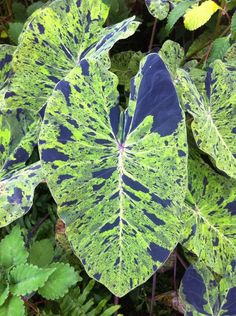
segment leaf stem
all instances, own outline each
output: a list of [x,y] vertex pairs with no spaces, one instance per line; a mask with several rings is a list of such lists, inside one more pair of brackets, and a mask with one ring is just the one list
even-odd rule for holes
[[157,24],[157,19],[155,19],[154,22],[152,30],[152,32],[148,48],[148,52],[150,52],[152,49],[155,35]]
[[157,278],[157,274],[156,272],[153,276],[152,287],[152,292],[150,306],[150,314],[148,315],[153,316],[153,313],[155,301],[156,283]]

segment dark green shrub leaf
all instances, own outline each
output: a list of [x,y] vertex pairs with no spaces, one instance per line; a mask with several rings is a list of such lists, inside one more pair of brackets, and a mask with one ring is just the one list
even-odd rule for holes
[[14,17],[14,21],[18,22],[22,22],[24,23],[27,18],[26,9],[26,8],[22,3],[18,2],[13,2],[12,5],[12,10]]
[[231,277],[222,278],[219,283],[211,272],[206,266],[199,263],[197,263],[193,266],[190,266],[186,272],[184,276],[181,284],[180,293],[183,300],[186,304],[186,316],[199,316],[204,315],[213,316],[217,315],[228,316],[236,314],[236,306],[235,302],[236,290],[235,279]]
[[12,267],[16,265],[23,264],[27,261],[28,254],[26,250],[25,249],[24,242],[23,238],[21,234],[21,229],[17,226],[15,226],[11,231],[11,233],[1,240],[0,245],[0,265],[5,268],[7,269]]
[[32,292],[37,290],[45,284],[49,277],[56,269],[54,268],[45,268],[43,269],[36,266],[31,265],[27,264],[20,264],[13,268],[10,272],[10,292],[13,294],[18,296],[30,294]]
[[50,267],[55,269],[43,286],[38,290],[39,294],[47,299],[57,299],[64,296],[68,291],[70,287],[78,282],[79,278],[78,273],[68,264],[58,263],[54,263],[50,265]]
[[8,298],[4,305],[0,306],[0,316],[25,316],[26,314],[23,300],[18,297],[14,296]]
[[42,239],[44,240],[36,241],[34,242],[29,251],[29,262],[34,265],[36,265],[39,267],[44,267],[48,265],[52,262],[54,254],[54,249],[52,243],[53,242],[49,239]]
[[19,36],[21,33],[23,29],[24,23],[20,22],[13,22],[9,23],[9,25],[8,34],[11,41],[12,42],[17,45],[18,44],[18,40]]
[[169,34],[176,23],[185,13],[188,8],[192,5],[193,1],[191,0],[187,1],[184,1],[177,4],[174,8],[169,14],[167,19],[167,23],[165,28],[166,28],[167,33]]
[[148,279],[167,258],[177,243],[181,229],[179,221],[186,183],[186,140],[184,119],[171,78],[163,62],[157,54],[152,54],[142,60],[139,71],[131,83],[131,95],[128,109],[124,112],[120,110],[118,102],[117,77],[92,61],[89,63],[85,60],[57,85],[49,102],[40,139],[40,151],[49,186],[58,205],[60,216],[66,224],[68,237],[76,253],[81,259],[89,275],[104,284],[115,294],[121,296]]
[[44,5],[46,4],[41,1],[38,1],[33,3],[27,7],[27,15],[30,16],[37,10],[39,9]]
[[187,223],[188,231],[189,232],[182,243],[188,250],[193,252],[206,264],[214,271],[222,275],[235,257],[236,249],[236,217],[235,213],[236,197],[236,181],[227,178],[214,172],[210,167],[199,158],[189,159],[189,192],[186,199],[186,215],[189,214],[189,218]]
[[232,44],[231,46],[226,52],[223,59],[229,66],[236,67],[236,43]]
[[213,68],[209,68],[205,82],[207,99],[199,92],[187,73],[182,70],[178,70],[178,81],[177,85],[179,85],[178,91],[183,104],[186,109],[193,117],[192,129],[195,140],[200,149],[210,155],[218,168],[230,176],[236,178],[236,144],[235,140],[236,130],[236,117],[235,113],[236,95],[236,73],[235,68],[231,67],[218,59],[212,66]]
[[231,36],[232,40],[234,40],[235,42],[236,38],[236,13],[235,11],[232,17],[231,24]]

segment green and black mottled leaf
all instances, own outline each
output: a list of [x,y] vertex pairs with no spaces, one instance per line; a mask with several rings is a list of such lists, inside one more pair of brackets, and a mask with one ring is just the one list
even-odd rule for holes
[[28,253],[25,248],[24,241],[21,233],[21,229],[17,226],[16,226],[11,230],[10,234],[5,237],[1,240],[0,245],[0,266],[4,267],[6,269],[10,268],[17,265],[26,263],[28,255]]
[[41,168],[41,162],[37,162],[33,164],[8,175],[0,180],[0,227],[5,226],[17,219],[25,215],[30,209],[33,203],[34,192],[36,187],[42,182],[43,182],[44,178]]
[[0,45],[0,89],[2,88],[5,82],[9,75],[10,67],[12,59],[13,54],[16,48],[15,46],[7,45]]
[[186,305],[186,316],[199,316],[203,315],[214,316],[218,315],[227,316],[231,316],[236,315],[236,306],[235,302],[236,292],[236,286],[235,277],[230,276],[224,277],[220,280],[217,280],[210,270],[204,265],[199,262],[197,262],[186,271],[181,283],[180,290],[180,294],[183,301]]
[[133,17],[117,25],[106,28],[102,27],[107,17],[109,9],[108,5],[101,0],[55,0],[48,5],[36,11],[31,18],[21,34],[19,41],[19,45],[13,57],[12,66],[13,73],[8,82],[8,88],[5,93],[5,101],[7,108],[11,109],[16,107],[27,108],[40,112],[56,84],[63,78],[75,67],[80,63],[78,62],[93,51],[96,58],[106,50],[111,48],[115,41],[132,35],[139,24],[133,21]]
[[162,46],[159,52],[158,53],[162,59],[165,63],[173,78],[173,80],[175,79],[177,70],[181,65],[184,59],[184,51],[180,44],[171,40],[167,40]]
[[235,259],[236,247],[236,181],[223,176],[217,173],[197,156],[189,159],[189,191],[186,197],[186,208],[185,215],[187,219],[185,235],[182,245],[199,257],[200,261],[207,265],[214,271],[219,274],[223,274]]
[[157,54],[152,54],[142,60],[139,71],[131,83],[131,91],[128,109],[124,112],[119,108],[117,87],[118,81],[117,77],[92,61],[89,63],[85,60],[64,79],[58,84],[49,101],[39,142],[42,162],[50,189],[57,204],[59,215],[67,225],[66,232],[75,252],[79,256],[89,275],[104,284],[116,295],[122,296],[135,287],[144,282],[156,271],[167,258],[176,245],[181,230],[180,221],[182,204],[186,188],[186,164],[187,156],[185,122],[171,78],[165,65]]
[[9,297],[5,303],[1,306],[0,307],[0,316],[26,316],[26,313],[24,303],[22,299],[16,296],[11,296],[13,297]]
[[117,75],[117,76],[119,80],[119,84],[124,86],[126,92],[130,90],[130,81],[132,77],[136,74],[139,68],[139,65],[140,61],[144,56],[144,54],[140,52],[129,51],[125,51],[123,52],[117,53],[112,56],[111,61],[111,67],[110,71]]
[[50,300],[58,299],[63,296],[68,292],[70,287],[75,284],[80,280],[81,282],[81,279],[76,271],[68,264],[66,264],[58,262],[59,263],[53,263],[48,267],[56,269],[54,271],[49,277],[45,283],[38,291],[40,295],[47,299],[52,299]]
[[43,269],[26,263],[24,264],[20,264],[13,268],[10,272],[10,291],[13,295],[20,296],[29,294],[37,290],[45,284],[45,283],[52,274],[52,273],[57,269],[52,267],[50,268],[45,268]]
[[[178,69],[178,93],[182,103],[187,112],[192,115],[193,119],[191,126],[195,140],[200,149],[210,155],[217,168],[223,171],[231,177],[236,178],[236,144],[235,140],[236,130],[236,73],[235,68],[230,65],[218,60],[208,70],[205,82],[206,91],[204,95],[198,91],[190,77],[185,71]],[[207,95],[207,101],[205,97]]]

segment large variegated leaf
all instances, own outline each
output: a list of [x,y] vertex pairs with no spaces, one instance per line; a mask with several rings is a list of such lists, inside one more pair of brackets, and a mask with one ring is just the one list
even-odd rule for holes
[[41,170],[41,166],[40,161],[27,167],[18,170],[13,173],[9,173],[7,176],[0,179],[0,227],[6,226],[10,223],[26,214],[32,206],[35,187],[41,182],[43,181],[43,176]]
[[104,52],[109,50],[117,40],[128,37],[133,34],[138,25],[138,22],[133,22],[133,18],[128,19],[116,25],[106,28],[101,28],[107,17],[109,7],[103,0],[56,0],[47,6],[38,10],[25,28],[20,37],[19,41],[19,45],[14,55],[12,63],[13,74],[10,79],[8,88],[5,94],[5,98],[6,106],[11,109],[15,107],[30,108],[38,112],[44,105],[56,84],[86,56],[91,55],[96,58]]
[[185,316],[199,316],[203,315],[214,316],[232,316],[236,315],[236,305],[235,301],[236,295],[236,281],[235,277],[229,276],[223,278],[219,281],[216,280],[214,276],[211,272],[206,266],[199,263],[197,263],[193,266],[190,266],[186,272],[184,276],[181,284],[180,293],[182,299],[186,305],[186,311]]
[[234,67],[233,67],[218,60],[213,63],[213,69],[209,68],[206,80],[206,91],[207,99],[199,92],[187,73],[182,70],[178,70],[178,89],[180,97],[185,108],[193,117],[192,129],[196,142],[200,149],[210,155],[218,168],[226,173],[230,176],[236,178],[236,143],[235,139],[236,135],[236,72]]
[[7,45],[0,45],[0,89],[2,88],[6,80],[9,75],[10,67],[12,59],[12,56],[16,48],[15,46]]
[[225,177],[217,173],[197,156],[189,160],[189,192],[186,199],[186,217],[188,217],[186,235],[182,243],[189,251],[193,252],[206,264],[214,271],[222,275],[228,266],[235,260],[236,248],[236,181]]
[[[146,5],[150,13],[151,14],[156,18],[160,20],[162,20],[166,18],[169,12],[170,7],[173,6],[177,5],[183,1],[181,0],[169,0],[171,1],[163,0],[145,0]],[[200,2],[197,0],[190,0],[194,4]]]
[[48,184],[59,208],[59,214],[66,224],[68,237],[76,253],[81,259],[89,275],[104,284],[116,295],[121,296],[148,279],[167,258],[177,243],[181,229],[180,223],[181,205],[185,195],[186,175],[186,140],[184,119],[171,78],[163,62],[157,54],[152,54],[142,60],[139,72],[131,83],[131,92],[128,110],[120,111],[117,88],[118,81],[117,77],[92,61],[84,61],[58,84],[49,101],[40,140],[41,159],[47,176]]

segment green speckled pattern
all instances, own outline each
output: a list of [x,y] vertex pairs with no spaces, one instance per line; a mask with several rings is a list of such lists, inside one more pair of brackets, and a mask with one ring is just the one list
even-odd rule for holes
[[187,228],[182,245],[195,254],[216,273],[223,274],[227,269],[228,265],[230,268],[231,262],[235,259],[236,247],[236,215],[235,211],[236,201],[236,181],[217,174],[197,156],[189,160],[189,192],[186,199],[186,220]]
[[[164,64],[157,54],[152,54],[142,60],[139,71],[131,84],[131,92],[128,110],[121,113],[118,104],[117,77],[91,60],[89,63],[85,60],[58,84],[49,101],[39,142],[43,167],[51,191],[58,205],[59,216],[65,221],[67,227],[66,232],[76,254],[81,260],[89,275],[105,285],[117,296],[122,296],[148,279],[168,257],[178,241],[181,230],[180,222],[181,210],[186,188],[186,167],[187,153],[185,123],[170,76]],[[162,110],[169,106],[169,111]]]
[[[236,73],[235,68],[218,60],[214,62],[213,69],[209,68],[206,80],[206,94],[200,94],[193,82],[185,71],[178,69],[178,93],[185,109],[193,116],[193,121],[191,125],[195,140],[200,149],[210,155],[218,168],[230,176],[236,178],[236,91]],[[205,95],[209,96],[207,101]]]

